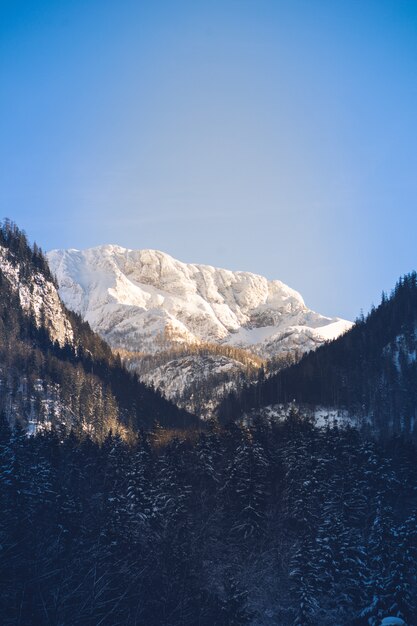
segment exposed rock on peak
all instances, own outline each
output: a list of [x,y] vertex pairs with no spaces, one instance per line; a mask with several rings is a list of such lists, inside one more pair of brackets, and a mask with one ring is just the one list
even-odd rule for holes
[[305,351],[339,335],[350,327],[352,323],[336,318],[329,318],[314,312],[307,308],[300,294],[278,280],[269,281],[265,277],[248,272],[235,272],[206,265],[183,263],[162,252],[153,250],[130,250],[112,244],[84,250],[55,250],[48,254],[49,263],[58,280],[61,296],[68,307],[78,312],[114,347],[150,353],[166,348],[166,342],[209,342],[227,344],[251,350],[267,358],[295,349]]

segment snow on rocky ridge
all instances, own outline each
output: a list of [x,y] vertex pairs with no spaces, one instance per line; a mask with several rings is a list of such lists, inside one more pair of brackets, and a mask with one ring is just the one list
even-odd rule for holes
[[22,309],[28,314],[33,314],[35,321],[39,325],[43,319],[46,325],[52,341],[56,341],[62,346],[73,341],[73,332],[72,327],[66,315],[55,285],[40,272],[36,272],[30,277],[24,277],[18,258],[7,248],[0,245],[0,269],[14,291],[18,293]]
[[143,382],[159,389],[163,395],[180,406],[205,417],[212,414],[221,397],[236,385],[241,377],[251,380],[262,359],[292,356],[315,348],[327,340],[335,338],[351,327],[351,323],[341,319],[325,317],[308,309],[299,293],[277,280],[269,281],[264,277],[247,272],[234,272],[205,265],[183,263],[162,252],[151,250],[128,250],[113,244],[84,250],[54,250],[47,255],[51,269],[58,279],[60,295],[67,307],[79,313],[114,349],[119,349],[128,367],[136,371]]
[[67,306],[78,313],[114,347],[144,353],[154,353],[176,343],[197,343],[201,341],[234,346],[247,349],[267,358],[296,350],[300,352],[313,349],[325,341],[335,338],[350,328],[352,323],[338,318],[329,318],[314,312],[307,308],[300,294],[278,280],[269,281],[264,277],[248,272],[235,272],[206,265],[183,263],[162,252],[151,250],[132,250],[113,245],[105,245],[85,250],[54,250],[47,255],[52,272],[57,276],[60,295]]

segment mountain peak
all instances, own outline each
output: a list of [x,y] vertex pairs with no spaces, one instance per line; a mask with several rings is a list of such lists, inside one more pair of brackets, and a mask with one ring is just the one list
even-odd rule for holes
[[290,350],[290,344],[295,342],[298,349],[307,350],[337,336],[351,326],[350,322],[336,318],[325,317],[308,309],[299,293],[279,280],[269,280],[262,276],[250,272],[229,270],[206,265],[184,263],[161,251],[148,249],[134,250],[111,244],[81,250],[53,250],[48,255],[50,266],[58,281],[61,296],[68,307],[80,313],[114,347],[145,352],[159,351],[167,337],[176,342],[211,342],[231,345],[252,350],[266,357]]

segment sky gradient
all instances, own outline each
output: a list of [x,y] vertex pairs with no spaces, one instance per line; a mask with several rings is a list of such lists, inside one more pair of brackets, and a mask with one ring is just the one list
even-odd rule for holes
[[353,319],[379,300],[383,289],[389,292],[400,275],[417,268],[417,2],[410,0],[341,1],[337,0],[169,1],[95,0],[0,0],[0,216],[10,217],[46,250],[63,247],[81,248],[112,242],[131,248],[158,248],[184,261],[204,263],[278,278],[301,292],[308,306],[322,313]]

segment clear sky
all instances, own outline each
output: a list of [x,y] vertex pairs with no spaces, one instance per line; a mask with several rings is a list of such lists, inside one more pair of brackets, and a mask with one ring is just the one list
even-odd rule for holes
[[390,291],[399,275],[417,268],[417,0],[239,0],[171,1],[151,0],[0,0],[0,215],[10,217],[46,250],[61,247],[81,248],[112,242],[131,248],[158,248],[186,261],[251,271],[280,279],[301,292],[309,306],[323,313],[352,318],[379,301],[382,289]]

